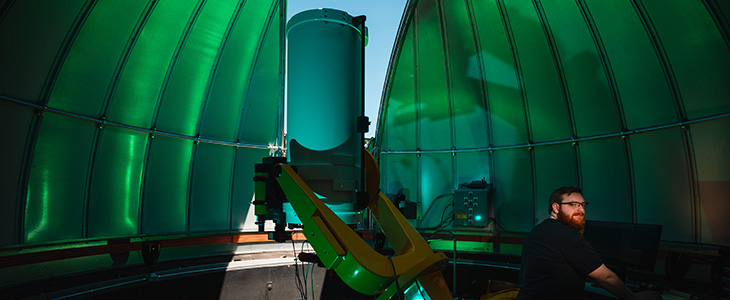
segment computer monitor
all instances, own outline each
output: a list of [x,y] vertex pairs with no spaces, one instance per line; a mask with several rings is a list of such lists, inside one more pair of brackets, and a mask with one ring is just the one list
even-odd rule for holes
[[628,223],[586,220],[584,233],[584,237],[590,242],[592,246],[607,266],[614,266],[623,269],[630,269],[650,272],[654,271],[661,234],[662,226],[658,225]]

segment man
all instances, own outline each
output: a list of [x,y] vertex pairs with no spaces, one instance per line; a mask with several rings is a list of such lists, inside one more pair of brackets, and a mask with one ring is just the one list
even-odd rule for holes
[[549,199],[549,206],[550,218],[535,226],[525,239],[522,251],[522,265],[520,273],[520,290],[517,299],[521,300],[532,299],[583,299],[584,285],[586,276],[599,286],[621,299],[661,299],[655,291],[645,291],[633,294],[624,284],[617,275],[604,265],[587,240],[582,236],[585,220],[585,207],[588,203],[584,200],[581,189],[573,187],[561,187],[552,193]]

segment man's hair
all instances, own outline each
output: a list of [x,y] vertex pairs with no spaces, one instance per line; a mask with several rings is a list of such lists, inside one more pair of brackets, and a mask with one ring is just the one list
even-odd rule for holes
[[564,197],[574,193],[577,193],[582,195],[582,190],[581,188],[573,187],[560,187],[551,194],[549,198],[549,203],[548,212],[551,213],[553,212],[552,208],[552,204],[555,203],[561,203],[564,198]]

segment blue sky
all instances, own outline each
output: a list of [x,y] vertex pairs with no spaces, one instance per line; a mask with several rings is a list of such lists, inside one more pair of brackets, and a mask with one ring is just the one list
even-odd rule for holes
[[403,11],[407,0],[289,0],[287,6],[287,20],[299,12],[311,9],[324,8],[332,8],[344,11],[353,16],[365,15],[369,34],[368,44],[366,48],[366,75],[365,82],[366,114],[370,119],[371,125],[366,137],[372,137],[375,133],[379,106],[385,78],[393,45]]

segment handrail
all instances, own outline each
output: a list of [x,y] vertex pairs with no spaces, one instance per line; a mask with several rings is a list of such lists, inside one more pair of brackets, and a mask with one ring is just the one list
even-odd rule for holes
[[[272,242],[270,241],[267,233],[251,232],[253,233],[240,233],[220,235],[191,237],[187,238],[159,239],[152,239],[135,241],[120,239],[108,239],[106,245],[99,245],[83,246],[70,248],[28,252],[15,254],[9,254],[0,256],[0,269],[24,265],[39,263],[97,255],[113,254],[137,251],[142,250],[143,245],[151,243],[159,243],[162,249],[189,246],[250,243]],[[306,239],[299,231],[292,234],[292,239],[302,241]],[[28,248],[15,250],[20,253],[24,250],[32,250],[32,246]]]

